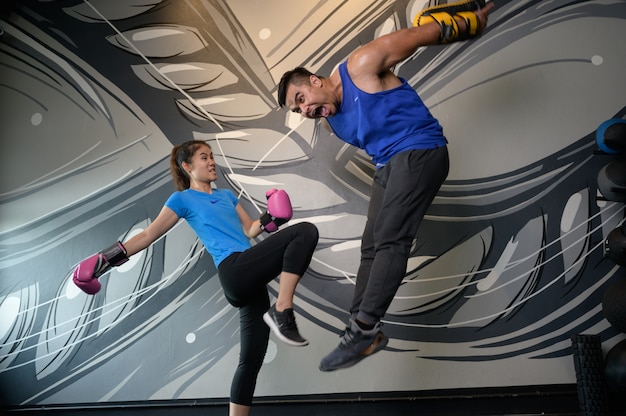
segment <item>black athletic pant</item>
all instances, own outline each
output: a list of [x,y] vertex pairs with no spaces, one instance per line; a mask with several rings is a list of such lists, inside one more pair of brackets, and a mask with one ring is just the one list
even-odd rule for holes
[[367,219],[361,246],[361,262],[357,274],[356,284],[351,311],[352,317],[366,323],[375,324],[384,316],[406,274],[406,268],[411,246],[422,219],[448,174],[449,162],[447,146],[435,149],[405,151],[393,156],[386,165],[376,171],[371,192]]
[[293,273],[302,276],[308,267],[318,241],[318,230],[312,223],[303,222],[285,228],[277,232],[243,252],[232,254],[221,262],[218,268],[218,274],[227,300],[234,306],[239,308],[240,322],[240,359],[231,385],[230,402],[250,407],[256,383],[257,377],[263,362],[269,339],[269,329],[262,319],[263,314],[269,309],[269,298],[266,285],[283,271]]

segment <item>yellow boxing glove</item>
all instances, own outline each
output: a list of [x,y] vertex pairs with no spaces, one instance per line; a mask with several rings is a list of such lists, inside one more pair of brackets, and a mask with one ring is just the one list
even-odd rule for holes
[[[449,43],[457,41],[462,41],[478,37],[481,33],[480,26],[480,22],[475,11],[485,7],[485,0],[463,0],[458,2],[430,7],[423,10],[414,17],[412,26],[417,27],[429,23],[436,22],[441,28],[440,43]],[[465,23],[466,27],[464,31],[460,33],[457,17],[461,18]]]

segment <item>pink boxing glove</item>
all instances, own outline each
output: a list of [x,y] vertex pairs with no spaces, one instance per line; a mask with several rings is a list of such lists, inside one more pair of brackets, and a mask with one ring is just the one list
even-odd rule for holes
[[98,278],[109,270],[114,266],[118,266],[128,261],[126,250],[122,243],[118,242],[104,250],[87,258],[79,263],[73,272],[72,277],[74,283],[83,291],[88,294],[96,294],[102,288]]
[[292,206],[288,194],[283,190],[272,189],[266,192],[267,204],[267,211],[260,217],[261,225],[261,229],[269,233],[277,231],[279,227],[289,221],[292,217]]

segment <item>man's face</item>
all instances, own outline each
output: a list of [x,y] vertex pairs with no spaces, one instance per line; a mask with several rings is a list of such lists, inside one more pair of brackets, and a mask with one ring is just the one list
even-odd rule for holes
[[329,99],[330,95],[324,87],[324,81],[314,75],[310,77],[309,83],[293,84],[292,82],[287,88],[285,102],[290,111],[295,112],[306,118],[313,119],[329,117],[335,114],[337,106]]

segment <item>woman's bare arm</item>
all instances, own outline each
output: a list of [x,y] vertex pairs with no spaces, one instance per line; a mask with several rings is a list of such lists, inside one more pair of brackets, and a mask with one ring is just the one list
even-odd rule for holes
[[164,206],[156,218],[147,228],[124,243],[124,246],[127,252],[128,257],[141,251],[146,248],[159,238],[175,225],[179,219],[175,212],[168,207]]
[[236,207],[236,210],[242,225],[245,235],[249,238],[254,238],[258,236],[262,232],[261,228],[260,219],[252,220],[239,202]]

